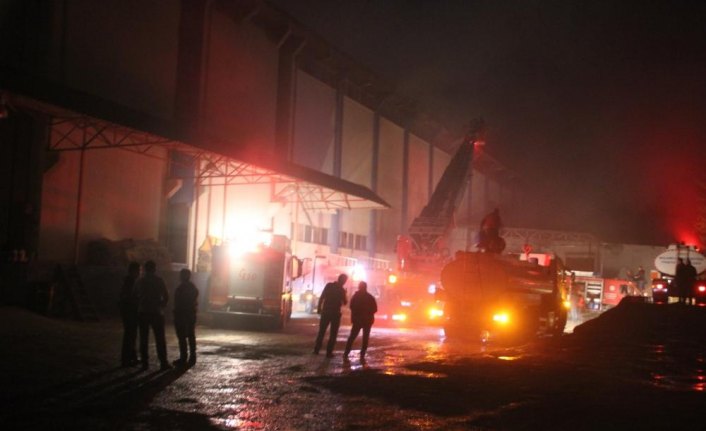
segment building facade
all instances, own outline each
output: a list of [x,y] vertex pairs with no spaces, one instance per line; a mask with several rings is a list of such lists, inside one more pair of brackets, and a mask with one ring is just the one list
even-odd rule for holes
[[[0,0],[1,76],[0,89],[8,115],[0,121],[4,209],[0,222],[2,240],[9,254],[21,241],[35,260],[86,263],[91,242],[98,240],[150,239],[167,248],[172,263],[197,269],[199,249],[209,237],[224,239],[248,229],[262,229],[291,238],[293,254],[314,263],[321,255],[383,267],[394,259],[397,234],[404,233],[426,203],[463,136],[450,132],[440,120],[400,94],[389,84],[265,1],[236,0],[92,1],[35,2]],[[458,223],[473,224],[496,206],[511,212],[515,204],[511,176],[491,157],[479,161],[457,216]]]

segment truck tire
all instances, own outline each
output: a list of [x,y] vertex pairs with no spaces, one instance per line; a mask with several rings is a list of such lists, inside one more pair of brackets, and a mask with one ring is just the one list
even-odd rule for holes
[[270,321],[270,325],[273,329],[277,330],[281,330],[285,328],[285,324],[286,318],[283,309],[281,314],[277,316],[273,316]]
[[445,338],[450,339],[455,338],[457,337],[456,328],[455,328],[450,325],[447,324],[443,326]]
[[293,302],[291,298],[287,300],[286,301],[286,322],[289,322],[291,319],[293,308]]
[[564,332],[565,328],[567,322],[568,314],[565,310],[558,311],[558,318],[557,316],[555,327],[552,335],[557,337],[561,336]]

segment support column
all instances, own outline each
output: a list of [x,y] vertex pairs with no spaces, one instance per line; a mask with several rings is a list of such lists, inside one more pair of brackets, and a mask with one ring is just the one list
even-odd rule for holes
[[429,145],[428,166],[428,194],[427,201],[429,201],[434,191],[434,168],[433,170],[434,164],[434,145],[430,143]]
[[408,233],[409,224],[407,221],[408,217],[409,195],[408,197],[409,189],[409,156],[410,136],[410,132],[408,128],[405,128],[403,138],[403,166],[402,191],[401,214],[401,225],[400,232],[403,232],[406,236]]
[[175,98],[174,123],[180,125],[183,132],[190,135],[195,134],[199,127],[201,115],[200,111],[204,70],[204,42],[207,38],[206,23],[207,9],[212,2],[197,0],[181,0],[181,8],[178,39],[177,77]]
[[193,242],[192,245],[192,256],[191,269],[194,273],[197,271],[198,241],[199,211],[200,191],[200,163],[197,159],[196,165],[195,176],[195,180],[194,217]]
[[74,244],[73,263],[78,264],[80,248],[80,236],[81,216],[83,192],[83,179],[85,167],[85,150],[83,147],[80,151],[80,156],[78,177],[77,192],[76,213],[74,235]]
[[294,150],[293,146],[295,117],[297,56],[306,42],[297,36],[290,34],[282,42],[279,49],[278,82],[277,97],[275,138],[276,150],[278,154],[286,155],[287,160],[292,161],[294,156]]
[[[371,190],[377,194],[378,190],[378,176],[379,158],[380,136],[380,115],[379,111],[375,111],[373,118],[372,145],[371,182]],[[368,255],[371,257],[375,257],[376,250],[377,228],[377,224],[378,210],[370,210],[370,221],[368,239]]]
[[[335,108],[334,134],[333,175],[341,179],[342,171],[343,130],[344,110],[345,78],[340,78],[336,89]],[[338,253],[338,244],[340,233],[340,225],[341,211],[338,209],[331,219],[331,230],[332,234],[329,243],[330,249],[332,253]]]

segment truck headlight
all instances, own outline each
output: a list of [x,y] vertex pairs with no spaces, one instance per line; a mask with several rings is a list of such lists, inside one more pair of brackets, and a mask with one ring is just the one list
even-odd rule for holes
[[493,321],[501,325],[505,325],[509,323],[510,321],[510,315],[506,312],[500,312],[493,315]]
[[443,310],[435,307],[433,307],[429,309],[429,317],[432,319],[443,317],[444,313]]
[[403,313],[399,313],[397,314],[393,314],[392,316],[392,320],[395,321],[403,322],[406,321],[407,317],[407,315]]

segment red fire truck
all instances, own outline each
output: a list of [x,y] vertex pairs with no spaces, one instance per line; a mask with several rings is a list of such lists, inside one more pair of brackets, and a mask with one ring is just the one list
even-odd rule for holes
[[619,304],[622,299],[627,296],[640,296],[641,294],[637,289],[634,282],[628,280],[616,278],[605,278],[588,273],[584,274],[579,272],[574,278],[572,282],[572,290],[575,294],[582,295],[585,301],[585,306],[588,311],[603,311]]
[[289,253],[289,239],[280,235],[273,235],[248,250],[239,248],[235,242],[225,242],[212,248],[212,269],[208,284],[208,311],[218,320],[234,317],[263,320],[277,328],[282,328],[290,318],[292,310],[291,281],[302,274],[298,259]]
[[409,324],[433,324],[440,320],[441,308],[437,306],[435,291],[440,282],[441,270],[452,258],[446,244],[449,232],[454,227],[454,215],[462,199],[472,168],[472,164],[476,147],[481,144],[484,131],[484,124],[482,120],[476,120],[443,173],[427,204],[413,221],[408,230],[408,235],[399,235],[396,247],[397,257],[397,268],[393,275],[396,283],[388,283],[380,301],[380,308],[387,311],[380,315],[389,315],[395,322]]

